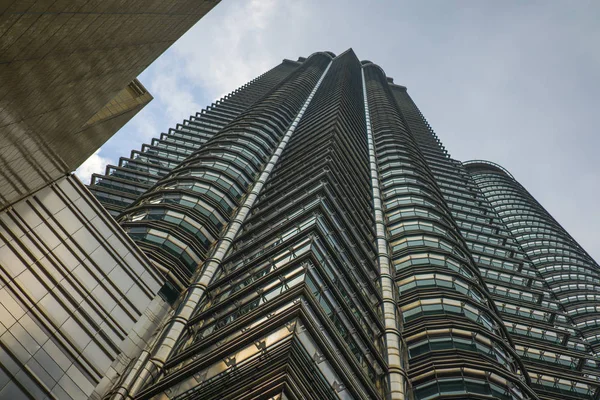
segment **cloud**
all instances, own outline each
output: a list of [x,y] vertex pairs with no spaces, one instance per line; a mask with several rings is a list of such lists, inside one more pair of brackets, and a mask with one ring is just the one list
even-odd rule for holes
[[[200,104],[196,102],[196,96],[193,94],[189,80],[185,75],[183,69],[177,65],[173,65],[172,60],[166,59],[162,59],[157,62],[157,67],[149,83],[150,92],[155,97],[155,101],[159,103],[161,112],[167,114],[170,120],[174,119],[179,120],[187,117],[202,108]],[[140,125],[146,130],[149,126],[147,124]]]
[[[277,46],[272,45],[273,27],[292,12],[298,18],[303,15],[300,5],[274,0],[252,0],[245,2],[224,2],[205,18],[216,17],[207,22],[203,20],[178,41],[174,48],[174,55],[182,65],[184,75],[190,82],[203,90],[209,101],[219,98],[273,67],[280,57]],[[211,15],[216,12],[221,15]]]
[[107,164],[111,164],[114,162],[110,159],[99,155],[101,149],[99,149],[82,164],[75,172],[76,176],[85,184],[89,184],[93,173],[103,173]]
[[143,140],[146,142],[157,135],[158,130],[160,129],[154,114],[161,111],[159,107],[153,107],[152,102],[143,109],[141,113],[131,120],[132,127],[136,132],[135,138],[138,148]]

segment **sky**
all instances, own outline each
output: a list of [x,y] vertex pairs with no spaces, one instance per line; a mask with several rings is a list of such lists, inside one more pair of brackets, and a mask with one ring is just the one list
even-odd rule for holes
[[459,160],[483,159],[502,164],[543,205],[596,260],[600,261],[600,165],[598,157],[600,141],[598,118],[600,114],[600,1],[487,1],[310,0],[223,0],[139,76],[155,99],[77,170],[77,175],[87,184],[93,172],[103,173],[107,163],[116,164],[118,160],[215,100],[278,64],[284,58],[293,59],[326,50],[339,54],[352,46],[360,60],[367,59],[379,64],[395,82],[404,86],[452,156]]

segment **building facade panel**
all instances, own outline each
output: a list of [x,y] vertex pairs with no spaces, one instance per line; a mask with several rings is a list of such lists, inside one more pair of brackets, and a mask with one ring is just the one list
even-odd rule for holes
[[[155,262],[169,268],[168,279],[178,293],[186,288],[197,266],[206,259],[211,247],[230,221],[243,198],[266,163],[308,94],[312,87],[304,81],[316,78],[315,74],[325,66],[318,64],[307,63],[270,90],[252,107],[223,128],[175,169],[167,174],[125,211],[120,219],[124,228],[150,256]],[[288,94],[292,86],[294,90],[292,95]]]
[[398,305],[401,313],[401,330],[405,348],[405,367],[416,399],[434,398],[460,392],[467,396],[484,395],[507,399],[516,398],[530,398],[531,391],[521,380],[523,367],[515,353],[510,335],[503,326],[498,312],[455,221],[443,195],[443,190],[429,162],[435,149],[428,149],[406,118],[406,112],[397,106],[393,90],[381,68],[365,60],[364,69],[387,228],[390,254],[397,288]]
[[169,306],[156,294],[164,282],[162,276],[75,177],[66,177],[18,202],[0,216],[0,269],[1,273],[0,304],[0,348],[4,378],[0,390],[0,398],[33,398],[84,399],[103,391],[109,383],[106,377],[120,370],[145,347],[159,317]]
[[[153,387],[164,387],[170,381],[181,381],[176,392],[167,392],[169,398],[200,398],[236,371],[244,375],[248,360],[231,351],[247,341],[253,341],[252,352],[260,356],[255,362],[254,379],[261,379],[264,386],[275,385],[273,377],[262,377],[268,371],[271,356],[284,341],[283,336],[274,341],[278,327],[283,326],[296,351],[307,355],[304,367],[298,366],[292,353],[287,356],[289,386],[297,386],[297,380],[309,379],[315,383],[314,387],[305,387],[295,393],[300,398],[382,398],[385,392],[381,312],[373,245],[374,225],[371,212],[367,145],[359,61],[352,51],[336,57],[273,168],[225,258],[220,265],[197,314],[190,319],[191,333],[183,337],[176,354],[166,365],[166,376]],[[226,370],[211,380],[210,356],[218,350],[225,359]],[[225,391],[241,398],[251,398],[250,381],[242,381]],[[184,371],[195,371],[194,379],[183,380]],[[157,392],[152,387],[140,395],[144,399]],[[319,151],[307,151],[307,145],[323,149]],[[264,340],[260,335],[267,329],[272,331]],[[293,396],[295,392],[286,387],[282,392]]]
[[[328,66],[331,56],[318,53],[307,61],[240,117],[226,127],[180,167],[173,171],[172,181],[195,181],[228,192],[236,202],[236,211],[233,215],[220,212],[219,216],[227,218],[227,225],[219,218],[204,218],[202,222],[209,231],[221,231],[219,239],[214,244],[209,255],[193,275],[191,284],[178,301],[177,309],[172,317],[167,321],[154,346],[148,350],[147,361],[132,371],[116,390],[115,398],[122,398],[123,394],[142,392],[141,397],[157,395],[165,383],[172,379],[168,374],[168,362],[189,334],[190,319],[199,309],[201,300],[205,298],[206,290],[241,226],[269,174],[298,123]],[[195,202],[190,201],[192,209],[196,203],[202,209],[212,208],[214,213],[219,210],[208,192],[197,192],[193,196]],[[161,185],[157,185],[158,190],[154,195],[164,196],[169,194]],[[215,154],[220,157],[224,154],[232,154],[232,158],[221,158],[220,165],[215,162]],[[182,204],[181,211],[194,214],[194,210],[185,210],[188,204]],[[252,176],[255,182],[247,181],[247,175]],[[173,388],[166,393],[171,396]],[[177,389],[176,393],[181,393],[182,389]]]

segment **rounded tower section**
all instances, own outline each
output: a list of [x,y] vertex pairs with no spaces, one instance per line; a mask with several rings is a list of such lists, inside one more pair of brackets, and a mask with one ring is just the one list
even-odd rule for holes
[[421,151],[405,124],[388,86],[388,81],[382,69],[373,63],[363,61],[368,101],[376,154],[393,276],[396,284],[402,336],[404,341],[406,370],[416,399],[432,399],[460,393],[486,395],[504,399],[535,398],[530,389],[521,380],[524,368],[513,348],[510,336],[504,327],[483,280],[458,229]]
[[[464,162],[466,168],[514,237],[565,309],[574,326],[590,346],[593,353],[600,353],[600,283],[600,267],[589,255],[519,182],[505,169],[497,164],[480,160]],[[567,324],[566,317],[555,321],[559,324]]]

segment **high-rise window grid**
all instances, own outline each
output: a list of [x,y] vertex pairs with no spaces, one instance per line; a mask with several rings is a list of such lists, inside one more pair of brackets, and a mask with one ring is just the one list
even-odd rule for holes
[[[359,60],[351,50],[336,56],[329,51],[286,62],[174,128],[94,179],[91,188],[166,277],[161,295],[172,303],[175,309],[147,353],[115,387],[113,394],[131,391],[135,398],[183,399],[250,398],[258,395],[273,399],[296,398],[435,399],[444,397],[519,399],[598,399],[597,315],[599,307],[597,264],[502,167],[481,161],[464,163],[452,159],[402,85],[395,84],[376,63]],[[389,263],[393,289],[388,293],[384,284],[382,264]],[[391,315],[384,305],[390,298],[396,306]]]

